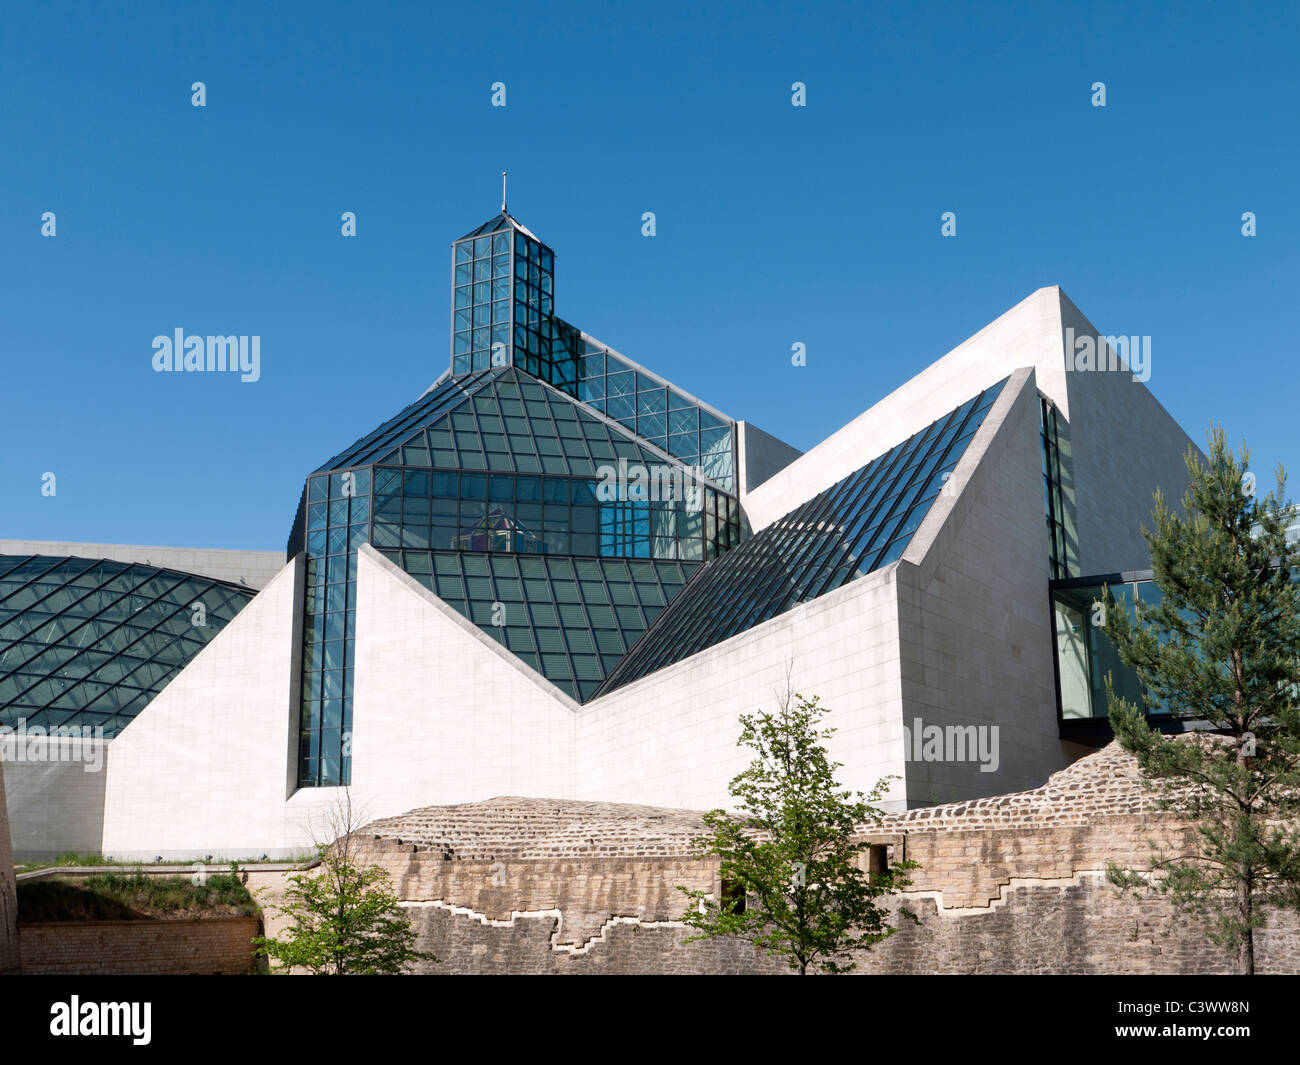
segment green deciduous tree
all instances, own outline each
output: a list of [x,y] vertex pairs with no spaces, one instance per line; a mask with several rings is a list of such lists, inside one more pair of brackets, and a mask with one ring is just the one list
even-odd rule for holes
[[[816,728],[826,711],[817,700],[788,694],[779,712],[741,715],[742,733],[738,745],[751,747],[757,757],[728,785],[740,817],[718,809],[703,816],[710,833],[693,841],[697,856],[719,858],[721,880],[733,889],[716,899],[708,892],[679,887],[690,899],[682,920],[700,933],[693,940],[729,934],[748,940],[771,954],[784,956],[802,976],[811,966],[833,974],[854,969],[851,952],[868,948],[894,933],[889,912],[875,900],[910,883],[903,874],[916,863],[895,862],[879,872],[868,872],[859,862],[870,844],[859,837],[864,825],[878,821],[882,813],[872,805],[881,799],[891,777],[879,782],[868,796],[839,788],[833,773],[842,765],[830,761],[823,743],[835,730]],[[900,913],[913,920],[917,918],[904,908]]]
[[[1173,512],[1156,492],[1153,531],[1143,529],[1162,600],[1158,606],[1138,605],[1135,623],[1109,596],[1104,630],[1125,662],[1136,668],[1148,709],[1162,708],[1178,718],[1204,721],[1220,735],[1175,741],[1150,726],[1143,711],[1108,688],[1110,722],[1121,745],[1135,756],[1144,779],[1154,788],[1158,807],[1185,816],[1194,826],[1195,845],[1188,854],[1153,853],[1155,884],[1180,911],[1207,918],[1211,940],[1235,952],[1239,973],[1254,972],[1254,931],[1265,923],[1266,909],[1300,905],[1300,699],[1300,587],[1290,579],[1300,555],[1286,537],[1285,471],[1279,466],[1275,491],[1258,499],[1244,446],[1239,460],[1228,447],[1221,428],[1210,431],[1208,461],[1190,449],[1186,462],[1191,482],[1183,501],[1184,516]],[[1112,867],[1110,881],[1125,888],[1144,882],[1136,873]]]
[[290,877],[284,900],[279,908],[295,922],[283,939],[259,937],[254,941],[258,953],[277,960],[282,971],[301,967],[316,975],[366,975],[403,973],[416,960],[438,960],[431,954],[415,950],[416,933],[405,917],[391,888],[388,871],[379,866],[362,866],[357,862],[352,836],[356,828],[350,798],[345,791],[331,817],[329,834],[335,837],[329,844],[317,838],[318,867]]

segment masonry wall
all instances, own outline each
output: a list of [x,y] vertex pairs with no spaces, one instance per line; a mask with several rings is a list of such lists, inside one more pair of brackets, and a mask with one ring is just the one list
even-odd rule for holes
[[9,826],[4,790],[4,766],[0,763],[0,974],[15,971],[19,964],[19,955],[16,925],[17,906],[15,873],[10,841]]
[[[1015,888],[1004,906],[978,914],[955,917],[939,914],[932,899],[909,902],[920,925],[903,921],[897,934],[857,957],[857,975],[931,975],[1230,974],[1236,971],[1232,960],[1197,936],[1163,899],[1151,897],[1120,903],[1097,876],[1066,886]],[[432,974],[659,975],[749,975],[790,973],[783,959],[767,956],[748,943],[728,938],[688,943],[693,932],[683,926],[647,925],[632,921],[611,924],[602,939],[580,952],[557,951],[552,947],[553,918],[520,915],[507,928],[437,906],[411,904],[406,913],[418,932],[417,949],[433,953],[441,961],[420,963],[413,971]],[[1259,974],[1295,974],[1300,931],[1289,915],[1257,935],[1256,962]]]
[[256,917],[210,917],[205,919],[96,921],[78,921],[23,924],[20,929],[22,972],[27,975],[237,975],[251,972],[254,962],[252,939],[261,934],[261,923]]
[[[1209,942],[1202,927],[1173,911],[1166,899],[1149,890],[1123,897],[1103,879],[1105,863],[1111,859],[1141,867],[1147,855],[1144,817],[1080,827],[1008,831],[992,825],[979,830],[907,833],[906,855],[922,863],[914,884],[891,908],[904,905],[918,917],[919,925],[897,918],[898,934],[855,957],[863,974],[939,974],[1233,973],[1234,958]],[[680,922],[684,899],[675,886],[718,888],[715,864],[676,858],[515,859],[501,862],[447,860],[430,853],[398,850],[371,855],[391,870],[408,917],[418,932],[417,948],[435,954],[440,961],[420,963],[413,971],[446,974],[751,974],[788,972],[785,963],[733,938],[688,943],[694,932]],[[1257,968],[1262,973],[1300,973],[1300,921],[1294,913],[1274,914],[1257,939]]]

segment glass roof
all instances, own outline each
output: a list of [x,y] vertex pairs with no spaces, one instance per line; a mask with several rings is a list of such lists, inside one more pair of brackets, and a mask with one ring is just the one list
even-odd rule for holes
[[496,369],[480,373],[446,380],[425,392],[422,396],[399,413],[313,471],[317,473],[368,465],[378,458],[391,452],[395,444],[399,444],[422,427],[437,419],[505,370]]
[[695,572],[700,564],[668,561],[525,556],[444,551],[383,550],[384,554],[528,665],[580,702],[591,697],[609,672]]
[[1005,384],[1004,380],[819,494],[703,568],[602,684],[599,695],[617,688],[732,637],[899,559]]
[[554,253],[504,212],[454,243],[452,287],[451,372],[457,378],[510,364],[625,425],[632,433],[691,466],[701,465],[705,477],[729,492],[735,492],[735,422],[690,397],[665,380],[630,361],[555,314]]
[[382,463],[473,470],[494,470],[598,477],[599,468],[625,459],[629,464],[687,469],[693,464],[645,445],[632,429],[613,419],[599,417],[560,390],[509,366],[466,376],[447,379],[397,415],[312,472],[321,473]]
[[598,468],[622,459],[648,466],[685,465],[642,445],[631,432],[588,411],[567,395],[513,368],[506,368],[481,383],[450,410],[440,404],[432,420],[400,441],[401,445],[371,461],[464,470],[492,470],[596,477]]
[[105,739],[116,735],[252,598],[254,591],[209,578],[146,565],[76,557],[0,556],[0,723],[13,727],[22,719],[30,726],[102,726]]
[[[507,366],[438,382],[418,400],[309,476],[290,538],[289,553],[305,552],[298,785],[325,786],[349,783],[356,600],[356,550],[368,541],[519,657],[579,701],[590,697],[613,666],[702,563],[741,541],[740,511],[735,497],[696,477],[688,465],[636,436],[636,423],[625,425],[520,369]],[[670,411],[699,437],[699,412]]]
[[690,466],[700,466],[704,476],[731,493],[735,491],[734,461],[735,441],[734,421],[712,411],[674,386],[633,363],[585,334],[580,341],[582,354],[554,365],[552,383]]
[[537,237],[507,212],[503,211],[491,219],[462,236],[454,243],[459,243],[464,240],[512,228],[537,241]]

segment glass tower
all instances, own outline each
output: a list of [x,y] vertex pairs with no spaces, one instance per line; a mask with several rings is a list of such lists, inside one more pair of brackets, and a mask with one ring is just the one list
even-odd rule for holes
[[741,524],[735,489],[735,422],[554,315],[554,252],[505,211],[452,244],[451,369],[415,402],[309,475],[289,542],[289,554],[306,553],[298,771],[300,787],[350,783],[357,546],[369,543],[545,678],[580,702],[588,699],[700,567],[741,542]]

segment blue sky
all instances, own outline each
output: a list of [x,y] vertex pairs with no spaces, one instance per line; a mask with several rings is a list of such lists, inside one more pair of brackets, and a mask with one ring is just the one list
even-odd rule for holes
[[[0,52],[0,329],[4,369],[0,427],[0,537],[283,549],[305,474],[416,397],[448,364],[449,242],[498,210],[500,170],[510,170],[510,210],[556,250],[556,312],[721,409],[807,449],[1038,287],[1058,283],[1103,332],[1152,336],[1152,391],[1198,442],[1213,419],[1250,444],[1264,484],[1277,462],[1298,465],[1295,319],[1300,262],[1295,116],[1300,109],[1300,6],[801,4],[382,4],[5,4]],[[261,336],[261,380],[153,372],[151,338],[175,330]],[[957,213],[957,238],[940,237],[940,214]],[[356,211],[358,236],[340,236],[341,212]],[[806,82],[808,107],[791,107],[792,82]],[[1090,106],[1092,82],[1107,83],[1107,107]],[[807,344],[808,366],[789,365],[793,341]],[[657,236],[641,237],[641,212],[656,212]],[[1258,236],[1241,236],[1242,212],[1256,212]],[[207,107],[191,107],[192,82],[206,83]],[[57,236],[40,236],[44,211],[56,212]],[[506,83],[507,107],[490,106],[495,81]],[[57,474],[57,495],[41,495],[44,472]]]

